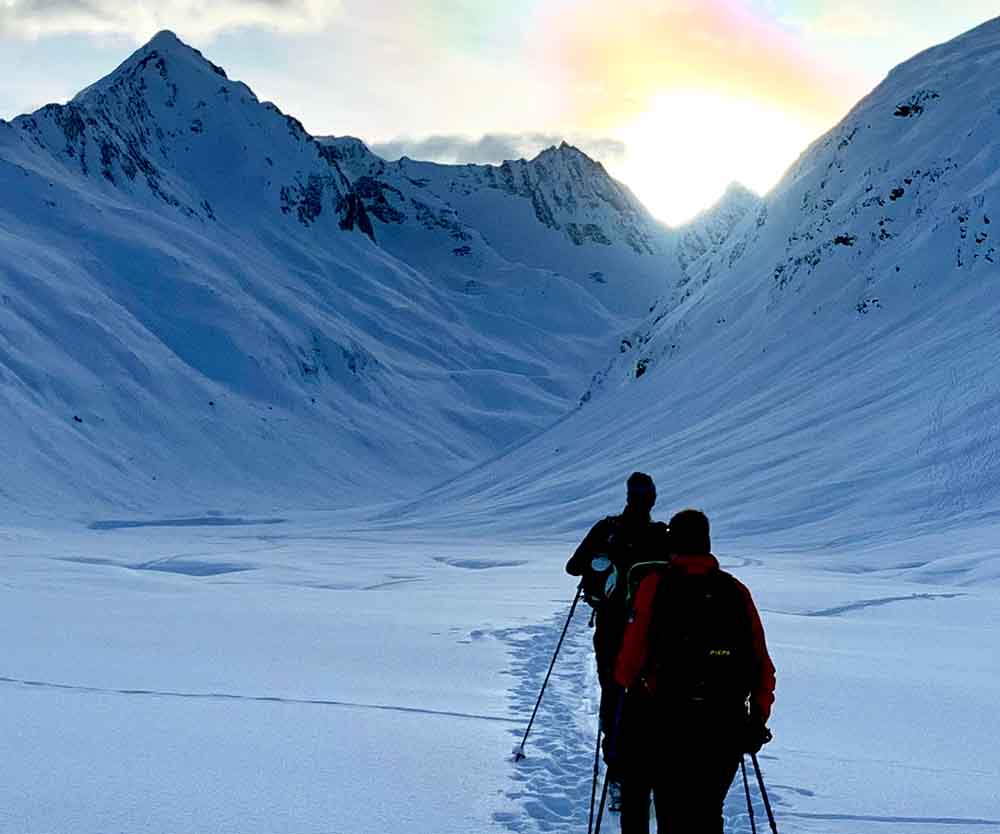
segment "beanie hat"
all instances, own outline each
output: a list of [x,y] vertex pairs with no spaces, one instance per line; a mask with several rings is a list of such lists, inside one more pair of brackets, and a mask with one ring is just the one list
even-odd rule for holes
[[627,504],[651,510],[656,501],[656,489],[652,477],[642,472],[632,472],[627,481]]
[[669,522],[670,540],[671,551],[680,554],[707,554],[711,552],[710,526],[707,516],[701,511],[694,509],[685,509],[674,515]]

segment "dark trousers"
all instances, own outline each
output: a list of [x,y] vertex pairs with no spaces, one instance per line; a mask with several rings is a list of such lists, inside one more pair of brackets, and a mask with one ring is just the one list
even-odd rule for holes
[[630,722],[623,728],[622,745],[618,757],[622,783],[621,832],[625,834],[649,834],[650,795],[654,799],[658,834],[723,834],[723,803],[739,766],[740,757],[738,736],[731,725],[701,720],[700,716],[673,716],[651,715],[629,703],[624,721]]
[[615,681],[613,668],[614,656],[614,651],[609,651],[605,645],[600,644],[595,635],[595,649],[598,676],[601,692],[599,711],[600,725],[604,736],[602,742],[602,752],[606,764],[610,762],[611,746],[617,742],[614,738],[617,712],[622,690]]

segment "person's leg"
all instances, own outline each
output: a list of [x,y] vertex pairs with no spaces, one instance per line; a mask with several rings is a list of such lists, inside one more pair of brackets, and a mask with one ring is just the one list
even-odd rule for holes
[[[724,834],[724,820],[723,809],[725,800],[739,767],[739,758],[728,749],[717,751],[716,758],[706,767],[705,793],[702,807],[705,813],[704,830]],[[698,826],[693,830],[700,830]]]
[[620,783],[621,834],[648,834],[650,797],[659,764],[656,745],[651,743],[650,732],[655,716],[655,705],[644,698],[630,695],[623,701],[613,753],[615,766],[611,777]]
[[661,760],[656,768],[653,786],[658,834],[724,834],[723,805],[730,786],[738,770],[739,756],[733,752],[732,739],[718,736],[714,728],[698,727],[697,723],[686,724],[680,723],[675,726],[671,736],[662,736],[656,747],[661,751]]
[[621,805],[620,818],[621,834],[649,834],[650,795],[652,787],[651,772],[647,762],[629,762],[630,766],[621,782]]
[[689,834],[683,822],[684,814],[683,802],[688,789],[686,783],[687,769],[683,762],[678,762],[675,757],[678,753],[683,756],[683,751],[664,749],[663,754],[664,758],[660,765],[653,783],[653,795],[657,826],[657,834]]

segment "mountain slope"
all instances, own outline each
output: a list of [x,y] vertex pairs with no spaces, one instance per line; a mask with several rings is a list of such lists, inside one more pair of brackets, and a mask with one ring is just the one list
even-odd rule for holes
[[[377,184],[358,176],[330,143],[315,141],[301,126],[169,33],[161,33],[109,75],[63,106],[53,105],[0,126],[0,391],[6,410],[3,455],[18,477],[0,492],[0,503],[49,511],[91,508],[174,511],[199,507],[322,506],[406,494],[453,474],[550,423],[576,401],[594,363],[616,343],[618,331],[652,300],[653,285],[619,276],[614,293],[591,292],[598,285],[495,249],[476,229],[475,211],[464,218],[426,186],[411,182],[403,223],[378,210]],[[598,248],[605,255],[627,245],[571,242],[576,273]],[[665,255],[646,252],[650,275],[665,282],[673,265]]]
[[448,257],[460,256],[476,263],[493,251],[503,259],[552,271],[574,280],[609,308],[625,315],[639,315],[675,276],[676,235],[654,219],[627,188],[612,179],[601,165],[567,143],[545,150],[532,160],[507,161],[500,165],[446,165],[403,159],[393,163],[379,158],[357,139],[328,137],[319,140],[351,176],[370,214],[380,222],[379,240],[401,258],[411,258],[420,245],[408,232],[414,221],[421,227],[446,231],[455,244],[445,248]]
[[729,536],[781,543],[787,535],[833,547],[995,523],[1000,507],[1000,370],[996,325],[1000,312],[1000,271],[996,225],[1000,210],[1000,115],[991,81],[1000,69],[1000,19],[900,65],[832,131],[813,145],[767,198],[735,226],[730,241],[688,267],[690,283],[676,305],[664,301],[605,373],[599,375],[583,408],[549,433],[432,497],[434,506],[452,505],[457,513],[503,519],[507,508],[541,505],[540,495],[559,496],[563,505],[546,509],[560,528],[581,526],[600,507],[619,503],[620,483],[632,468],[650,468],[658,478],[664,514],[685,504],[703,504]]

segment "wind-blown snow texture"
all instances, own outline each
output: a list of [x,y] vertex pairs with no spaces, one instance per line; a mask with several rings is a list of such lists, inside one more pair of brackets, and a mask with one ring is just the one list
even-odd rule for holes
[[[1000,19],[901,65],[762,200],[737,187],[687,229],[664,230],[594,162],[568,146],[497,167],[380,161],[356,138],[315,138],[166,32],[72,102],[0,124],[0,393],[4,407],[0,496],[0,738],[4,739],[0,832],[385,832],[580,832],[586,819],[597,705],[588,631],[578,613],[520,766],[511,763],[574,592],[562,563],[590,523],[621,506],[624,476],[639,467],[657,478],[660,517],[692,503],[709,511],[719,558],[754,590],[779,674],[773,741],[761,762],[785,834],[933,833],[1000,830],[996,650],[1000,638],[997,317],[1000,288],[995,239],[1000,181]],[[750,831],[738,785],[725,806],[729,834]]]

